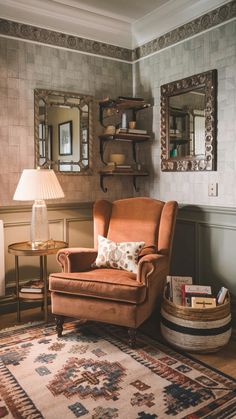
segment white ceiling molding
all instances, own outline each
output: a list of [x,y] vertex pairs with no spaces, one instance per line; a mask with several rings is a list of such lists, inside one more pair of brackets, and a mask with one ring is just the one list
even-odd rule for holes
[[158,37],[224,4],[229,2],[229,0],[122,0],[115,2],[109,0],[27,0],[0,0],[0,17],[7,19],[73,35],[80,37],[98,41],[125,48],[133,49]]
[[171,31],[184,24],[191,21],[220,6],[229,2],[229,0],[170,0],[157,9],[132,24],[132,48],[135,48],[163,35],[164,34]]
[[127,48],[132,48],[132,41],[131,24],[117,19],[86,11],[81,9],[75,8],[62,4],[55,3],[50,0],[7,0],[0,0],[0,17],[36,26],[43,28],[77,36]]

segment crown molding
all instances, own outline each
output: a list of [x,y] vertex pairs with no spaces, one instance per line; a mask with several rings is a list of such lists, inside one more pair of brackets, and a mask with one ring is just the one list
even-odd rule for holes
[[1,17],[5,19],[15,21],[58,32],[76,36],[125,48],[131,49],[132,43],[131,24],[123,20],[110,16],[105,16],[98,13],[59,3],[53,3],[47,0],[7,0],[0,0]]
[[141,46],[134,49],[132,55],[133,61],[137,61],[141,59],[156,53],[164,49],[179,43],[183,41],[220,25],[224,24],[228,21],[232,20],[236,18],[236,0],[226,3],[225,4],[191,21],[168,32],[161,36],[141,45]]
[[[90,55],[98,56],[114,60],[123,61],[129,63],[135,62],[181,42],[227,22],[236,18],[236,0],[233,0],[177,28],[134,49],[117,46],[107,42],[101,42],[56,31],[49,30],[39,26],[22,23],[15,21],[0,18],[0,35],[35,43],[43,44],[58,48],[68,49]],[[9,0],[10,3],[16,0]]]
[[100,7],[92,7],[74,0],[0,0],[1,18],[18,22],[74,36],[85,38],[91,40],[110,44],[123,48],[134,49],[177,28],[198,17],[229,2],[229,0],[170,0],[164,3],[160,6],[140,19],[135,21],[123,13],[114,13],[105,11]]
[[229,0],[206,0],[202,1],[190,0],[170,0],[157,9],[132,24],[132,49],[136,48],[141,45],[145,44],[187,23],[228,3],[229,3]]

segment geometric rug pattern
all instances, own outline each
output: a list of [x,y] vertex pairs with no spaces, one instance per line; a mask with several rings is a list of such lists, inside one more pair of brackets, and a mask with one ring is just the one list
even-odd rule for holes
[[132,350],[127,343],[127,332],[125,328],[88,322],[82,323],[72,321],[65,323],[62,338],[57,338],[54,325],[33,324],[7,329],[0,332],[0,418],[27,418],[31,419],[46,418],[52,419],[71,418],[110,419],[114,418],[137,419],[173,418],[190,419],[204,418],[211,419],[236,418],[236,380],[193,359],[177,352],[139,332],[137,338],[137,346]]

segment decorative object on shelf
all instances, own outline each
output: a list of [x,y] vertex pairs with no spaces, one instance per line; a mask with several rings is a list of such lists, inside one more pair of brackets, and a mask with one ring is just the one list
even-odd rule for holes
[[38,169],[24,169],[16,189],[13,199],[20,201],[30,201],[35,200],[32,208],[31,231],[31,245],[34,249],[44,245],[45,242],[49,240],[49,230],[47,214],[47,208],[45,203],[45,199],[56,199],[64,197],[64,193],[53,170],[36,168]]
[[129,125],[128,123],[129,129],[136,129],[136,121],[129,121]]
[[121,154],[115,153],[117,154],[111,154],[110,157],[110,161],[116,163],[114,164],[120,165],[124,164],[125,160],[125,154],[119,153]]
[[217,124],[217,70],[211,70],[176,81],[171,82],[161,86],[161,171],[207,171],[216,170],[216,146]]
[[107,125],[109,126],[105,127],[104,132],[105,135],[114,135],[116,131],[116,129],[114,125]]
[[125,112],[122,113],[121,128],[126,129],[127,127],[127,116]]

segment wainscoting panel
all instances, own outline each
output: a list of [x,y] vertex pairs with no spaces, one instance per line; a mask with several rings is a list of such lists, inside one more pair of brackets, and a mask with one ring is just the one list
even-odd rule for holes
[[196,225],[194,221],[177,220],[174,239],[173,248],[171,267],[171,274],[175,275],[184,276],[191,276],[196,279]]
[[90,219],[86,220],[86,219],[71,219],[67,221],[66,229],[67,233],[67,240],[71,247],[77,247],[75,246],[84,247],[93,247],[93,224]]
[[[75,204],[59,204],[49,205],[48,211],[50,238],[57,240],[63,240],[67,242],[70,247],[93,247],[93,232],[92,209],[92,204]],[[8,253],[8,245],[15,242],[26,241],[30,239],[30,230],[31,208],[30,206],[20,207],[5,207],[0,209],[0,217],[4,223],[5,257],[5,276],[6,292],[5,296],[0,297],[0,304],[10,304],[14,300],[15,282],[15,257]],[[20,276],[20,281],[23,283],[28,280],[34,278],[39,278],[39,257],[27,257],[19,256]],[[56,261],[55,255],[51,255],[47,257],[48,273],[53,272],[60,271],[60,267]]]
[[171,273],[177,275],[181,275],[192,276],[196,284],[210,284],[216,294],[222,285],[229,289],[231,297],[231,304],[234,332],[236,331],[236,255],[235,251],[236,235],[236,209],[230,208],[199,206],[182,206],[179,210],[177,220],[176,231],[174,239]]

